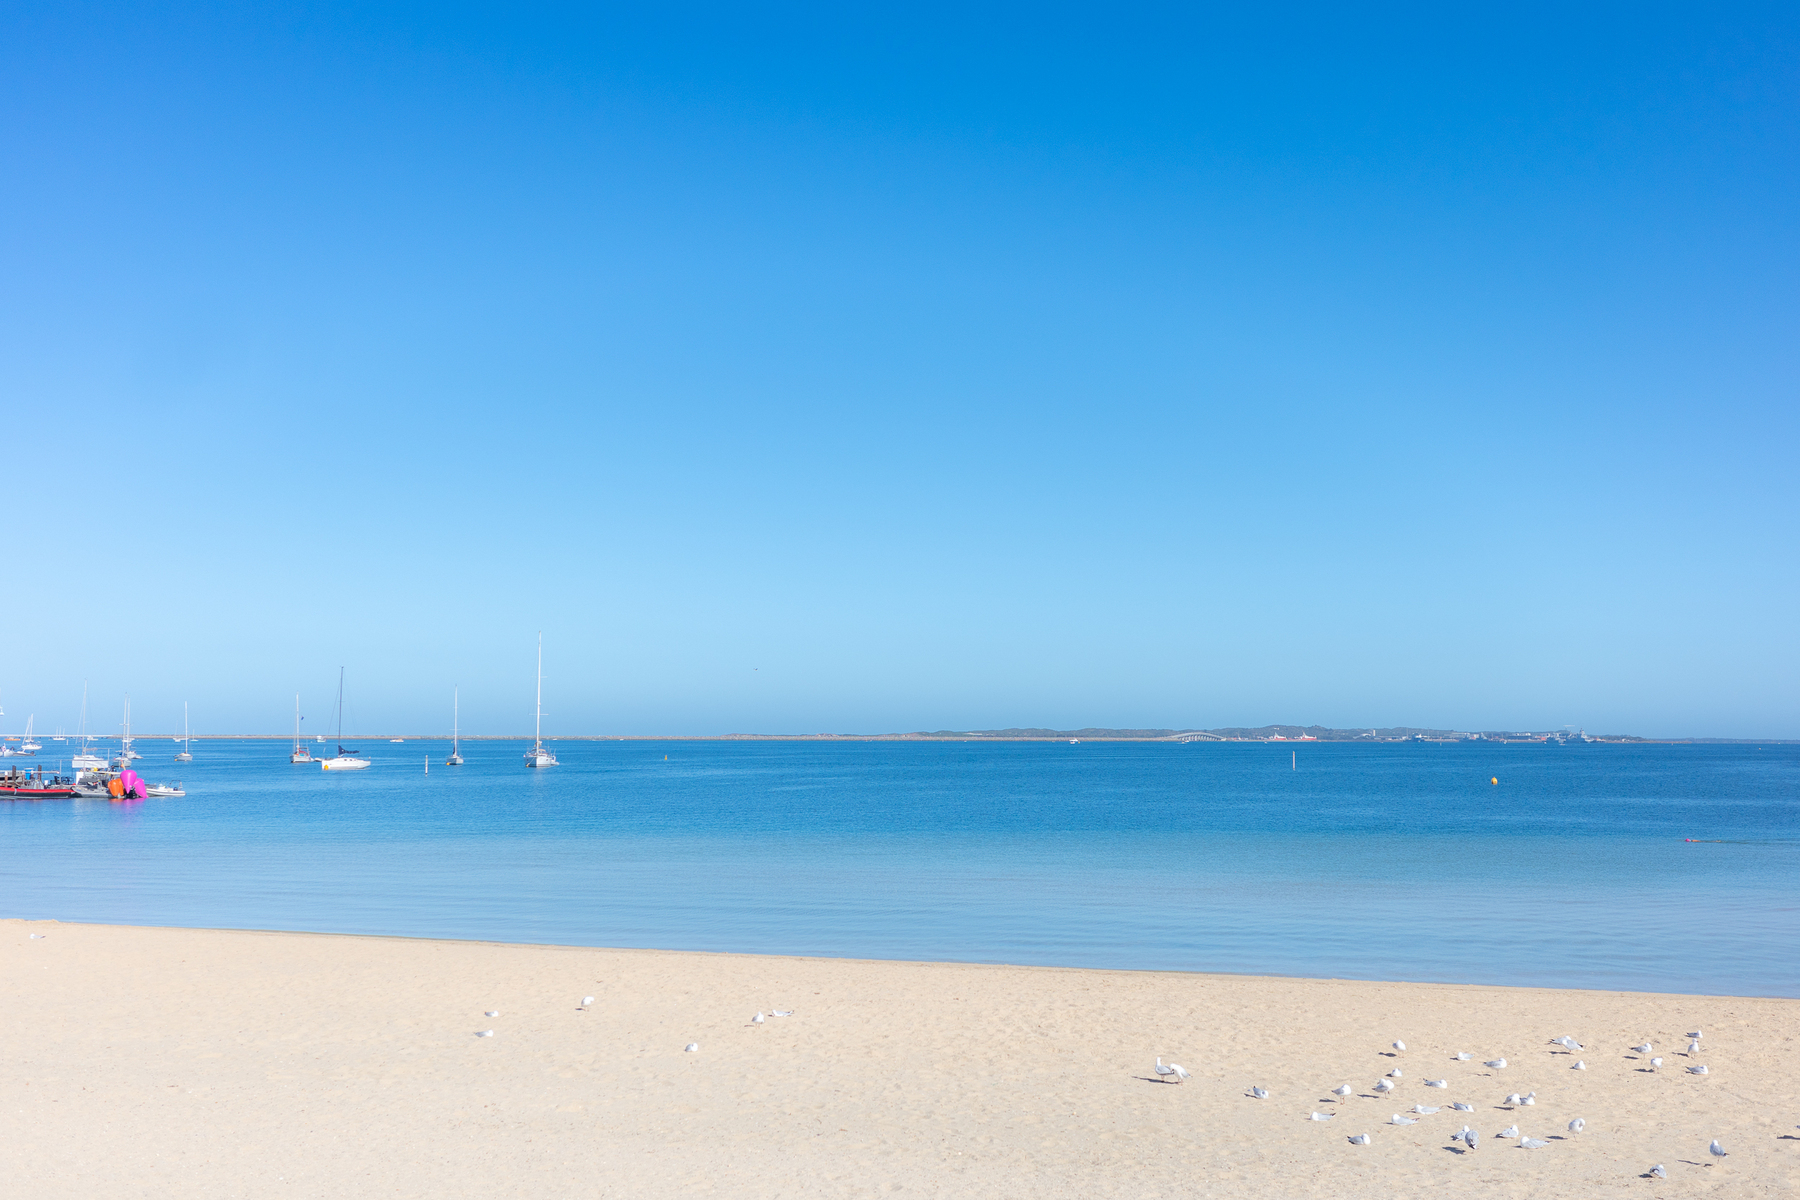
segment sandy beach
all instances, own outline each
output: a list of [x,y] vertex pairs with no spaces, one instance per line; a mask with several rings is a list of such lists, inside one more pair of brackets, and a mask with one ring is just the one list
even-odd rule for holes
[[[893,1194],[1072,1197],[1794,1195],[1800,1188],[1800,1001],[996,966],[764,957],[293,934],[81,925],[0,921],[0,979],[7,1017],[0,1168],[9,1196],[835,1197]],[[1188,1068],[1187,1082],[1165,1083],[1150,1069],[1157,1055]],[[1549,1144],[1532,1150],[1495,1136],[1513,1125]],[[1649,1039],[1666,1061],[1659,1071],[1628,1048]],[[1443,1108],[1409,1126],[1389,1123],[1418,1104]],[[1467,1123],[1483,1135],[1472,1153],[1449,1137]],[[1507,1108],[1506,1095],[1534,1091],[1535,1106]],[[1372,1086],[1397,1067],[1404,1073],[1386,1096]],[[1689,1058],[1685,1033],[1699,1029],[1704,1052]],[[1579,1055],[1550,1042],[1565,1034],[1583,1043]]]

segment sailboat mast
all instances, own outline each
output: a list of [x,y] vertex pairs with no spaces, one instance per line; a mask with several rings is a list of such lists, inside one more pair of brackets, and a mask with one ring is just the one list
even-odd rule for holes
[[542,661],[542,635],[540,630],[539,640],[537,669],[535,743],[537,747],[541,748],[541,691],[542,673],[541,669]]
[[340,666],[340,686],[337,707],[337,730],[338,752],[341,758],[343,750],[341,745],[342,737],[342,707],[344,676],[344,667]]
[[458,743],[459,739],[459,684],[453,691],[453,754],[459,753]]

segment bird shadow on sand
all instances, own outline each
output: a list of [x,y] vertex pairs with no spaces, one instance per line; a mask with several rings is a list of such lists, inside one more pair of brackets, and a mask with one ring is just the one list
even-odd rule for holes
[[1800,1141],[1800,1137],[1793,1135],[1779,1135],[1775,1140],[1785,1140]]
[[1134,1079],[1145,1082],[1161,1085],[1175,1085],[1180,1082],[1176,1080],[1169,1080],[1151,1077],[1135,1076]]
[[1440,1148],[1458,1155],[1464,1155],[1470,1152],[1465,1145],[1448,1145]]

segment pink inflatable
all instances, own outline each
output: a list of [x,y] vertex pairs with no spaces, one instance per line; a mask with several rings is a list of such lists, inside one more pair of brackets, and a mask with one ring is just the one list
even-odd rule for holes
[[147,795],[147,787],[136,773],[129,768],[121,772],[120,781],[124,788],[126,798],[135,799],[144,799]]

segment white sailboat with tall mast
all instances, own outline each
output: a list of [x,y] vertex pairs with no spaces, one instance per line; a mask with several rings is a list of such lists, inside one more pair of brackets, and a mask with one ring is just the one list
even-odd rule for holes
[[33,734],[35,715],[31,714],[28,718],[20,751],[27,754],[33,754],[42,749],[42,745],[35,741]]
[[102,757],[91,752],[89,745],[91,739],[86,730],[88,691],[88,683],[84,681],[83,693],[77,737],[78,753],[71,758],[71,767],[75,772],[103,770],[106,766],[106,762]]
[[337,718],[337,755],[332,758],[323,759],[320,764],[323,770],[358,770],[368,768],[371,764],[370,760],[356,757],[356,750],[346,750],[342,745],[343,693],[344,669],[341,665]]
[[130,766],[131,761],[140,757],[132,748],[133,738],[131,732],[131,709],[129,695],[124,700],[122,723],[121,747],[118,756],[113,760],[112,767],[122,770]]
[[526,752],[524,757],[527,768],[542,768],[558,765],[558,761],[550,751],[543,747],[541,735],[542,652],[542,635],[540,630],[538,651],[536,723],[534,747]]
[[188,702],[184,702],[184,731],[182,739],[183,750],[174,759],[178,762],[187,762],[192,761],[191,746],[191,738],[189,728]]
[[453,691],[453,729],[452,752],[446,760],[446,765],[460,766],[465,764],[459,749],[459,684]]
[[293,747],[290,756],[290,763],[299,764],[314,762],[309,750],[303,742],[301,736],[300,727],[302,719],[300,713],[300,696],[296,693],[295,702],[295,721]]

